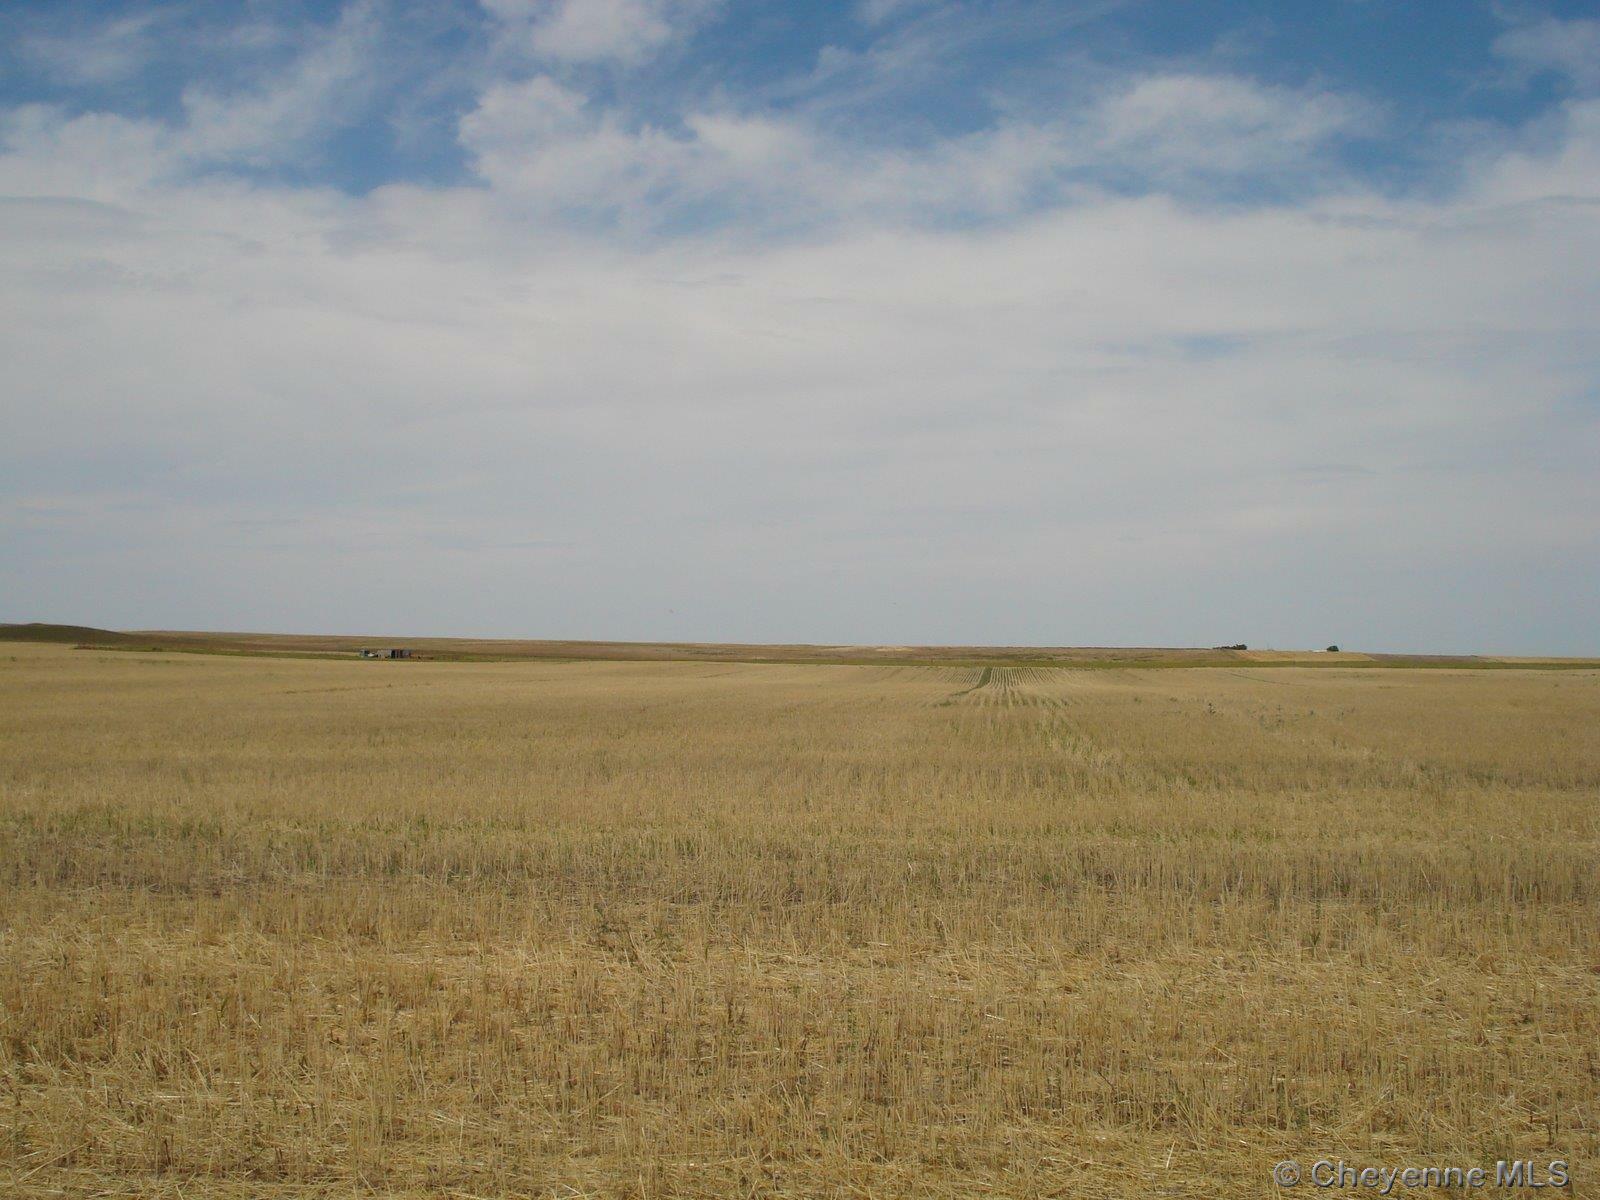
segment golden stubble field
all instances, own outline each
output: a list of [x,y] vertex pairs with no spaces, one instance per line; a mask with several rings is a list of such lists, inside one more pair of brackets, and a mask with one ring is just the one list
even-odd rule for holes
[[1600,1173],[1600,672],[1274,668],[1126,670],[635,663],[373,663],[93,651],[10,644],[0,664],[0,1194],[34,1196],[1259,1196],[1277,1159],[1339,1157],[1359,1165],[1492,1165],[1497,1158],[1571,1159],[1580,1196]]

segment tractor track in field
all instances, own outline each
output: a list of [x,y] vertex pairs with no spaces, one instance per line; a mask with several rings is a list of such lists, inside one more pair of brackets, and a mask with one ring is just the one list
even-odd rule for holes
[[1071,714],[1080,701],[1053,692],[1052,688],[1074,688],[1074,672],[1066,668],[989,666],[970,669],[950,681],[968,684],[935,702],[940,707],[956,705],[982,709],[998,715],[1008,710],[1032,710],[1036,717],[1038,733],[1050,750],[1075,764],[1097,771],[1118,771],[1126,767],[1126,756],[1114,747],[1104,745],[1087,733]]

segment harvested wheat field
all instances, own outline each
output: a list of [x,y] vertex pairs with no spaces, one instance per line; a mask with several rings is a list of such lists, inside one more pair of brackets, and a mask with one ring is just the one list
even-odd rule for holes
[[376,663],[13,646],[0,649],[0,1188],[18,1196],[508,1196],[1269,1196],[1278,1159],[1404,1166],[1570,1159],[1578,1195],[1600,1171],[1600,671],[1206,668],[1156,670],[643,662]]

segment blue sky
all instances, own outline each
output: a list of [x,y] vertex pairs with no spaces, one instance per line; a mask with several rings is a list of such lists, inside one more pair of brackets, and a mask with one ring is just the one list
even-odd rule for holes
[[[1516,128],[1549,111],[1571,87],[1559,64],[1520,61],[1504,51],[1509,38],[1594,16],[1592,3],[1521,6],[1354,1],[1295,6],[1263,2],[938,4],[918,0],[780,5],[611,3],[600,7],[616,42],[542,54],[520,28],[550,27],[557,3],[496,5],[268,4],[13,4],[4,15],[8,56],[0,96],[13,106],[43,101],[75,113],[109,111],[182,125],[187,94],[249,95],[292,73],[315,48],[344,36],[358,43],[364,75],[350,79],[327,124],[264,172],[261,164],[218,164],[287,182],[323,182],[356,193],[399,180],[470,183],[473,167],[456,134],[488,78],[550,72],[638,124],[681,133],[684,113],[710,106],[805,118],[864,145],[911,146],[990,129],[1010,111],[1058,111],[1119,77],[1155,71],[1221,72],[1280,87],[1361,97],[1375,106],[1372,123],[1332,147],[1343,166],[1384,187],[1425,186],[1450,169],[1438,141],[1478,124]],[[1140,187],[1126,172],[1099,175],[1114,186]]]
[[1323,645],[1412,650],[1600,653],[1600,271],[1600,13],[1582,3],[943,3],[933,0],[757,5],[700,0],[507,0],[429,5],[354,3],[11,4],[0,15],[0,355],[10,365],[0,404],[0,617],[114,625],[569,637],[885,642]]

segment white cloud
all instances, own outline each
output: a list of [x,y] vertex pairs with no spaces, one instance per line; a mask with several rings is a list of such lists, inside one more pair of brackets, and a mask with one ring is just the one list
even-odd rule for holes
[[1093,114],[1094,162],[1126,162],[1143,170],[1165,174],[1217,176],[1259,175],[1268,171],[1309,168],[1317,151],[1331,139],[1360,132],[1375,119],[1368,106],[1337,95],[1272,88],[1234,77],[1185,74],[1149,76],[1104,99]]
[[21,48],[26,56],[44,65],[56,79],[72,84],[97,86],[118,83],[136,74],[146,66],[152,56],[156,33],[173,18],[167,10],[155,9],[66,33],[55,31],[34,33],[23,37]]
[[1517,145],[1503,151],[1483,164],[1483,186],[1485,196],[1503,204],[1592,205],[1595,201],[1595,181],[1600,175],[1600,100],[1571,100],[1543,123],[1539,138],[1530,145]]
[[344,9],[336,26],[325,34],[318,33],[287,69],[259,88],[223,92],[210,87],[188,89],[183,97],[187,119],[180,145],[184,156],[199,161],[219,161],[260,166],[284,163],[305,155],[307,149],[325,139],[332,130],[358,118],[362,101],[375,80],[381,31],[376,0],[363,0]]
[[1548,70],[1567,76],[1576,87],[1588,90],[1600,88],[1600,20],[1562,20],[1546,18],[1507,30],[1495,42],[1496,51],[1525,72]]
[[935,0],[860,0],[857,9],[859,18],[868,25],[880,25],[929,6]]
[[[236,50],[289,55],[276,71],[264,74],[259,66],[227,81],[188,86],[182,94],[182,120],[168,121],[93,111],[74,114],[62,106],[35,104],[0,111],[0,137],[34,169],[33,186],[48,186],[39,172],[56,172],[99,196],[127,186],[179,182],[195,170],[218,167],[268,168],[307,162],[334,134],[368,115],[368,102],[388,82],[383,8],[379,0],[359,0],[343,9],[334,25],[295,30],[258,24],[234,29],[216,38]],[[87,70],[101,71],[93,62],[98,47],[138,38],[148,40],[156,20],[171,21],[169,12],[138,21],[114,22],[71,37],[55,35],[63,59],[89,55]]]
[[1333,95],[1273,89],[1226,77],[1168,75],[1143,78],[1049,117],[1004,117],[991,127],[913,150],[881,147],[824,132],[800,115],[780,118],[728,110],[690,111],[673,130],[627,120],[624,114],[591,105],[584,95],[545,76],[488,88],[460,124],[461,140],[482,177],[526,206],[552,213],[578,213],[634,231],[733,220],[780,228],[811,227],[865,219],[928,222],[1011,217],[1098,187],[1109,172],[1148,189],[1269,178],[1281,189],[1312,191],[1324,173],[1315,166],[1318,151],[1330,140],[1359,131],[1371,120],[1366,107]]
[[535,48],[549,56],[577,61],[591,61],[609,59],[636,60],[655,50],[669,38],[671,29],[662,13],[653,5],[640,0],[561,0],[553,15],[534,29],[532,40]]
[[484,0],[486,6],[501,23],[502,39],[509,47],[530,52],[540,57],[572,63],[603,63],[634,64],[650,57],[673,40],[692,30],[712,8],[712,0]]

